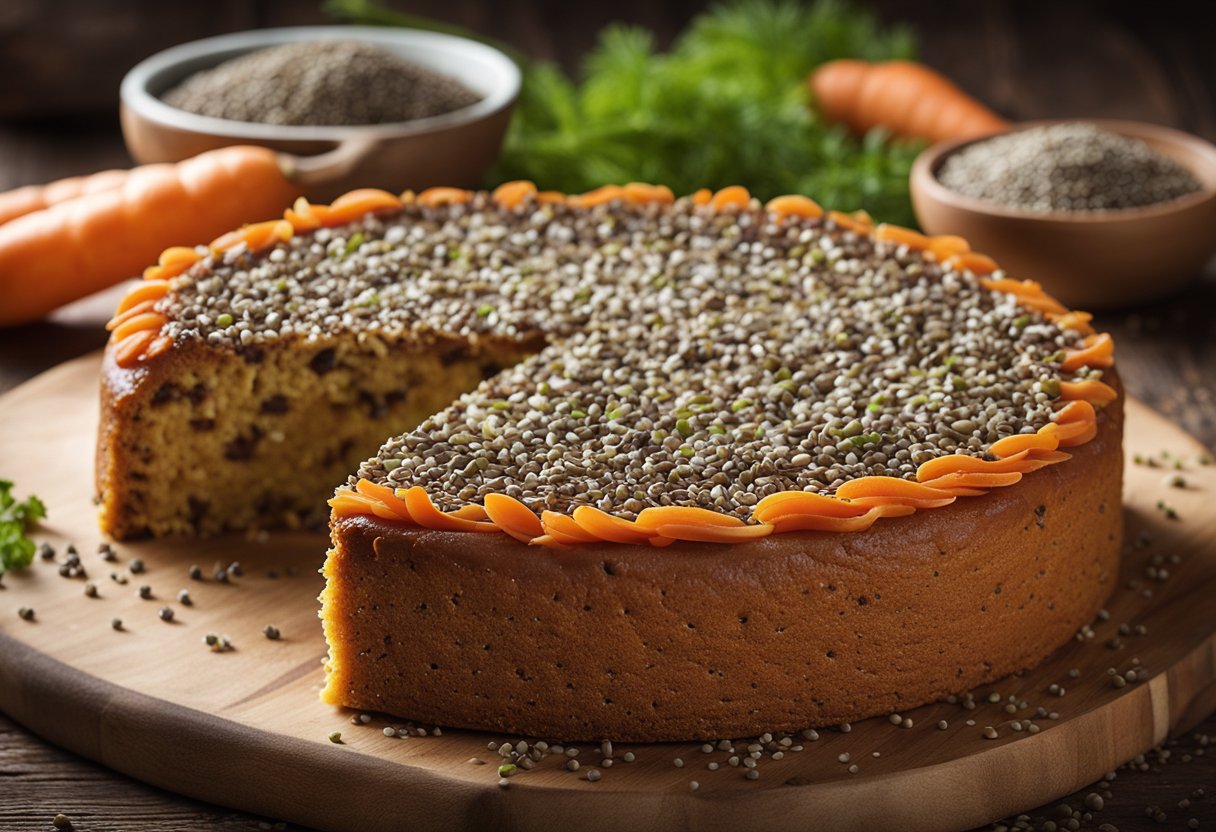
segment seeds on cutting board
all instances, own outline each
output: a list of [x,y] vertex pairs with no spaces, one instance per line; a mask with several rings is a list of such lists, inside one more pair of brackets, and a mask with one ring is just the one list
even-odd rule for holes
[[203,639],[204,643],[209,647],[212,652],[220,653],[230,651],[234,649],[231,640],[225,635],[221,635],[213,633],[207,633]]
[[196,73],[162,95],[167,104],[196,114],[236,121],[283,125],[343,126],[404,122],[443,114],[475,104],[482,97],[451,76],[436,72],[375,44],[350,40],[300,42],[264,48]]
[[93,598],[99,597],[98,589],[96,583],[92,581],[86,581],[84,588],[84,593],[86,597]]
[[279,640],[281,636],[279,629],[272,625],[266,625],[262,630],[263,635],[270,640]]
[[166,606],[161,608],[158,612],[158,615],[162,621],[171,622],[174,620],[174,612],[172,608]]
[[1129,209],[1167,202],[1202,190],[1202,185],[1191,171],[1142,142],[1086,123],[1065,123],[1024,129],[982,140],[947,156],[937,176],[943,185],[964,195],[1034,212],[1078,212]]
[[114,617],[111,621],[111,628],[114,630],[123,630],[123,622],[121,618]]
[[128,565],[128,570],[133,574],[141,574],[145,572],[146,568],[144,562],[138,558],[133,558]]
[[32,607],[23,606],[18,609],[18,615],[22,620],[31,621],[35,619],[35,613]]

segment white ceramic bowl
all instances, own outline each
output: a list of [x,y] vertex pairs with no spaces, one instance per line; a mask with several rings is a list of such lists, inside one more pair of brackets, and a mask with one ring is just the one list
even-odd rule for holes
[[[139,63],[126,75],[121,86],[121,118],[125,141],[133,157],[141,163],[178,161],[214,148],[236,144],[257,144],[298,156],[293,165],[311,197],[328,198],[355,187],[379,187],[395,191],[440,185],[479,186],[497,157],[521,82],[520,70],[511,59],[498,50],[475,41],[435,32],[383,27],[319,26],[255,30],[208,38],[170,48]],[[168,105],[158,97],[195,72],[258,49],[288,43],[316,40],[356,40],[374,43],[413,62],[453,78],[482,95],[482,100],[454,112],[406,122],[361,126],[285,126],[243,122],[198,115]]]

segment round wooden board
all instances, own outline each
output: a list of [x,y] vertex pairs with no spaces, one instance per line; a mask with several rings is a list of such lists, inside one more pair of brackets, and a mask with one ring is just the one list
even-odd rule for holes
[[[954,829],[978,825],[1072,792],[1216,708],[1216,513],[1211,509],[1216,469],[1197,463],[1204,451],[1195,441],[1144,405],[1128,403],[1127,454],[1168,452],[1185,460],[1186,489],[1168,486],[1173,469],[1128,464],[1125,508],[1129,540],[1108,620],[1094,622],[1092,638],[1072,641],[1039,668],[976,691],[976,709],[943,703],[906,712],[915,725],[905,730],[877,717],[848,731],[822,730],[817,741],[793,738],[804,750],[761,760],[756,782],[728,763],[729,752],[704,753],[693,743],[618,746],[599,783],[585,779],[602,754],[584,743],[577,774],[564,769],[565,758],[550,757],[500,788],[489,734],[461,731],[404,739],[384,737],[382,728],[403,722],[377,717],[364,726],[317,701],[324,645],[316,614],[324,536],[278,533],[266,539],[162,540],[118,545],[118,564],[99,558],[92,477],[99,358],[93,355],[61,366],[0,399],[0,476],[18,482],[17,494],[37,493],[47,502],[51,516],[39,535],[60,549],[74,541],[101,597],[85,598],[82,578],[61,578],[54,562],[37,561],[30,569],[6,575],[0,597],[0,708],[49,740],[139,779],[194,797],[323,829],[545,829],[577,823],[584,830],[639,828],[730,830],[760,822],[764,829]],[[239,560],[245,574],[227,583],[187,578],[191,563],[207,572]],[[1106,669],[1132,670],[1139,663],[1149,678],[1115,690]],[[236,650],[212,654],[202,641],[208,632],[230,635]],[[1147,626],[1147,635],[1126,635],[1119,650],[1107,646],[1123,624]],[[133,556],[143,560],[147,571],[117,583]],[[1145,576],[1156,555],[1171,575],[1162,582]],[[1039,733],[1012,730],[1012,722],[1033,719]],[[1003,708],[1009,695],[1029,706],[1010,715]],[[1182,520],[1167,519],[1156,501],[1167,500]],[[282,630],[279,642],[262,637],[267,623]],[[33,623],[18,619],[21,605],[37,611]],[[177,613],[171,624],[157,617],[166,604]],[[1039,707],[1058,713],[1057,720],[1033,716]],[[176,602],[182,588],[190,590],[192,606]],[[1000,729],[995,741],[982,737],[988,724]],[[152,587],[152,601],[137,597],[143,584]],[[1066,688],[1061,698],[1047,692],[1052,683]],[[838,759],[847,752],[856,774]],[[342,745],[326,739],[341,730]]]

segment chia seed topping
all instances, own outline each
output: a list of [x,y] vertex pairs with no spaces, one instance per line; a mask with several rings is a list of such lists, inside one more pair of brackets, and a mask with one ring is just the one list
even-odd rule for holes
[[480,193],[467,204],[428,207],[408,203],[401,212],[299,236],[254,256],[240,249],[205,259],[179,278],[157,308],[170,317],[165,330],[178,341],[199,340],[238,352],[287,341],[317,348],[351,331],[389,347],[468,342],[467,353],[492,355],[496,342],[540,352],[491,378],[409,433],[391,439],[354,476],[397,487],[422,485],[440,509],[450,510],[500,491],[538,510],[594,505],[629,519],[648,506],[691,505],[746,516],[767,495],[792,489],[828,494],[857,476],[884,475],[913,479],[920,463],[954,452],[982,457],[1000,437],[1036,431],[1049,421],[1063,380],[1098,377],[1096,372],[1061,373],[1062,352],[1080,337],[1020,305],[1013,295],[985,290],[973,274],[946,269],[919,252],[839,228],[828,219],[774,218],[753,202],[748,211],[719,213],[679,199],[674,206],[610,204],[589,208],[531,202],[506,210]]

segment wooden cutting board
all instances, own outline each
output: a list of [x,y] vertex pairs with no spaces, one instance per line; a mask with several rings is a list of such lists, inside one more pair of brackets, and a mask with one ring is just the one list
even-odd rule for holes
[[[1091,637],[1071,642],[1039,668],[976,691],[976,709],[943,703],[909,711],[910,730],[878,717],[841,730],[823,729],[817,741],[794,737],[803,750],[760,759],[758,780],[747,780],[725,750],[704,754],[697,743],[617,745],[613,767],[599,767],[600,749],[580,745],[580,772],[565,770],[566,757],[552,757],[498,787],[498,757],[486,745],[505,737],[453,730],[402,739],[382,734],[403,721],[376,716],[366,725],[317,701],[324,645],[316,615],[324,536],[278,533],[265,539],[163,540],[117,545],[118,564],[99,558],[92,482],[99,358],[91,356],[60,366],[0,399],[0,477],[17,481],[17,494],[38,493],[51,515],[40,535],[61,551],[73,541],[101,597],[86,598],[83,578],[62,578],[53,560],[5,576],[0,594],[0,708],[44,738],[141,780],[200,799],[328,830],[467,829],[535,830],[576,824],[583,830],[644,828],[726,830],[755,826],[775,830],[951,829],[973,826],[1038,805],[1075,790],[1216,708],[1216,467],[1200,465],[1201,445],[1136,401],[1128,403],[1127,548],[1108,619],[1094,622]],[[1169,486],[1174,469],[1131,464],[1131,454],[1158,455],[1164,450],[1183,460],[1186,489]],[[244,572],[227,583],[187,577],[193,563],[209,575],[235,560]],[[1107,671],[1144,669],[1146,678],[1116,690]],[[206,633],[228,635],[236,649],[214,654],[203,642]],[[1012,730],[1014,721],[1034,721],[1039,733]],[[144,561],[146,572],[128,576],[132,557]],[[281,630],[278,642],[261,635],[267,623]],[[32,623],[17,617],[22,605],[36,610]],[[1167,519],[1157,500],[1176,509],[1180,520]],[[164,605],[175,610],[171,624],[157,616]],[[1008,696],[1028,706],[1006,714]],[[177,603],[182,588],[189,590],[193,605]],[[138,598],[139,586],[151,586],[152,600]],[[603,775],[597,783],[585,777],[592,765]],[[998,739],[983,738],[988,725],[998,728]],[[1058,718],[1034,716],[1040,706]],[[326,738],[341,730],[341,745]]]

